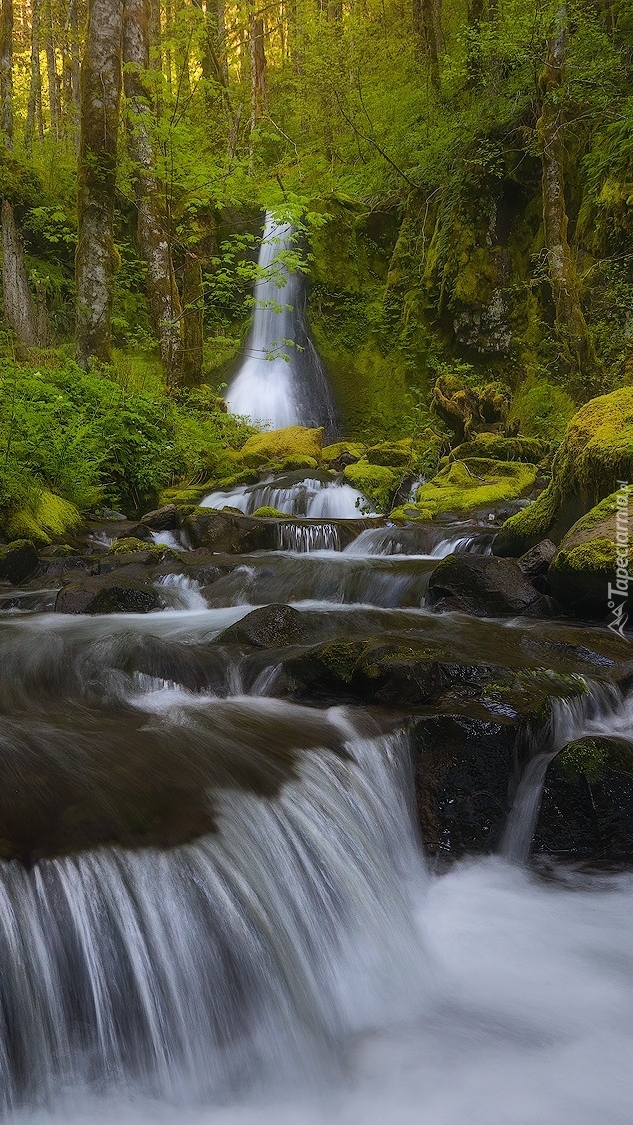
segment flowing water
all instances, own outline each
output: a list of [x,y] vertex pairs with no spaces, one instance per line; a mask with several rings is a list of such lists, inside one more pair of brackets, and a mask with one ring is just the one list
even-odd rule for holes
[[259,261],[260,276],[255,286],[253,322],[242,366],[228,388],[227,403],[231,411],[259,422],[269,422],[274,429],[295,425],[324,426],[328,437],[334,437],[337,429],[336,409],[327,376],[307,330],[305,318],[305,296],[300,273],[290,271],[285,261],[294,241],[294,231],[290,225],[276,222],[274,216],[267,214]]
[[[294,606],[310,642],[380,639],[474,661],[528,672],[553,659],[558,673],[576,674],[588,630],[535,620],[499,621],[430,612],[424,607],[429,575],[447,554],[490,551],[492,533],[474,523],[399,527],[372,518],[366,499],[333,474],[292,474],[205,498],[208,507],[276,508],[289,517],[276,522],[277,548],[238,557],[218,555],[202,574],[186,564],[190,544],[176,532],[153,536],[180,556],[154,578],[164,609],[146,615],[68,616],[54,613],[56,586],[0,594],[0,1109],[15,1125],[630,1125],[633,1115],[633,875],[525,867],[548,763],[568,740],[584,732],[628,734],[633,726],[633,698],[586,673],[581,692],[553,706],[551,722],[533,731],[500,856],[463,862],[442,874],[428,868],[418,836],[409,717],[404,710],[300,705],[274,697],[283,652],[224,634],[258,607],[279,602]],[[309,367],[266,358],[275,341],[301,329],[299,281],[284,273],[289,310],[271,311],[280,292],[273,278],[261,281],[248,358],[229,391],[231,407],[274,424],[334,422],[313,352]],[[260,264],[266,269],[292,233],[268,220]],[[92,549],[105,550],[113,538],[103,531]]]

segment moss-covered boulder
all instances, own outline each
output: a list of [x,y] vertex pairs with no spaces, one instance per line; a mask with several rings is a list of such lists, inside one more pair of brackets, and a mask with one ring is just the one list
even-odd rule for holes
[[116,555],[125,555],[140,552],[153,554],[158,558],[163,556],[171,550],[164,545],[146,541],[146,540],[131,536],[125,536],[117,539],[111,547],[111,554]]
[[433,517],[445,512],[454,512],[458,513],[483,509],[524,496],[534,487],[537,471],[535,466],[519,462],[506,462],[483,458],[470,458],[463,460],[454,460],[445,465],[433,479],[419,488],[415,507],[424,519],[430,513]]
[[[615,622],[616,629],[620,621],[626,618],[629,589],[629,559],[633,559],[633,496],[624,490],[607,497],[577,522],[564,537],[548,571],[548,585],[555,597],[573,614]],[[618,610],[614,618],[612,610]]]
[[562,443],[553,461],[551,482],[533,505],[510,518],[502,528],[494,547],[495,553],[502,555],[520,555],[541,539],[548,537],[557,542],[579,518],[602,499],[614,492],[620,481],[633,481],[633,387],[625,387],[610,394],[597,397],[583,406],[572,418]]
[[82,522],[82,517],[76,506],[44,488],[32,506],[23,508],[10,514],[5,521],[5,533],[10,540],[29,539],[38,544],[50,544],[54,538],[63,536],[69,531],[75,530]]
[[491,432],[482,432],[470,441],[464,443],[454,451],[454,456],[460,460],[471,458],[487,458],[505,461],[519,461],[537,465],[551,450],[551,442],[531,437],[518,436],[509,437]]
[[329,445],[322,450],[322,457],[324,465],[335,468],[344,467],[345,465],[355,463],[365,456],[366,447],[362,442],[347,441],[343,440]]
[[344,471],[345,479],[371,502],[377,511],[387,512],[402,478],[402,473],[395,469],[379,465],[372,465],[364,458],[354,464],[348,465]]
[[262,506],[252,513],[253,518],[276,518],[287,519],[287,515],[274,507],[266,506]]
[[[257,434],[248,439],[241,452],[241,458],[246,467],[255,468],[269,464],[287,468],[292,467],[283,463],[288,459],[300,459],[309,458],[317,464],[321,462],[323,442],[323,428],[312,429],[299,426],[294,426]],[[301,464],[291,466],[295,468],[312,467]]]
[[385,466],[393,468],[405,468],[411,466],[415,459],[415,451],[413,441],[410,437],[393,442],[382,442],[368,449],[365,459],[371,464]]

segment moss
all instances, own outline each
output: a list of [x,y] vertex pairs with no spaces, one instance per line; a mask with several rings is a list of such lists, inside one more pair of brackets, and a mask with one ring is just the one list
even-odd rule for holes
[[547,441],[560,442],[563,438],[568,425],[576,411],[576,405],[568,393],[544,380],[539,376],[530,376],[518,390],[514,397],[510,417],[511,421],[519,422],[521,433],[534,438]]
[[278,430],[256,434],[248,439],[241,452],[242,461],[249,467],[257,467],[270,462],[281,463],[286,458],[312,458],[317,464],[322,460],[323,428],[310,429],[299,425]]
[[551,483],[531,508],[517,514],[504,524],[496,548],[505,554],[521,553],[551,532],[558,521],[558,532],[563,533],[586,511],[615,490],[618,480],[633,480],[633,388],[627,387],[591,400],[576,413],[569,424],[564,440],[553,461]]
[[81,513],[73,504],[45,489],[40,494],[32,507],[20,509],[7,517],[5,524],[5,532],[10,540],[26,538],[40,544],[50,544],[53,538],[64,535],[69,531],[78,527],[82,521]]
[[571,743],[557,756],[557,762],[565,773],[570,777],[581,775],[590,781],[596,780],[602,772],[607,761],[607,754],[606,747],[596,740],[591,738],[584,738]]
[[459,446],[454,452],[454,456],[460,460],[472,457],[478,457],[491,458],[504,461],[520,461],[532,464],[538,464],[551,451],[551,443],[546,441],[530,437],[507,437],[491,433],[481,433],[475,438]]
[[[159,496],[159,506],[164,506],[169,504],[184,505],[197,505],[199,501],[211,492],[217,489],[216,483],[212,481],[207,481],[203,484],[197,485],[190,485],[186,487],[178,486],[166,489]],[[256,479],[258,479],[258,474],[254,474]]]
[[378,465],[371,465],[367,460],[363,459],[356,463],[345,467],[344,473],[345,479],[375,505],[376,509],[384,512],[388,511],[392,497],[402,478],[402,474],[393,469]]
[[150,552],[160,556],[170,549],[163,545],[150,542],[132,537],[117,539],[112,546],[110,553],[116,555],[143,552]]
[[[594,538],[567,550],[562,549],[557,552],[553,565],[558,572],[593,573],[599,572],[605,574],[605,579],[610,574],[615,574],[617,564],[616,559],[620,550],[612,538]],[[633,537],[629,536],[628,545],[629,554],[633,556]],[[605,598],[606,596],[606,582],[605,584]]]
[[408,521],[412,520],[429,521],[434,517],[431,508],[408,504],[395,509],[390,512],[390,520],[401,520]]
[[420,509],[431,511],[434,516],[442,512],[452,511],[459,512],[473,510],[517,498],[533,487],[536,479],[536,467],[518,462],[508,462],[477,458],[462,461],[453,461],[440,471],[433,479],[418,490],[417,503]]
[[413,441],[410,437],[394,442],[382,442],[370,448],[366,454],[366,459],[370,464],[391,467],[389,468],[407,467],[411,465],[415,459],[415,451]]
[[290,454],[271,464],[271,469],[287,471],[294,471],[304,469],[318,469],[319,463],[315,457],[297,454],[294,455]]
[[258,518],[287,518],[287,516],[276,508],[268,506],[264,506],[259,508],[253,513],[253,517]]
[[322,458],[324,463],[334,462],[339,460],[341,456],[345,455],[356,461],[360,460],[365,455],[366,447],[363,443],[343,440],[323,448],[322,453]]

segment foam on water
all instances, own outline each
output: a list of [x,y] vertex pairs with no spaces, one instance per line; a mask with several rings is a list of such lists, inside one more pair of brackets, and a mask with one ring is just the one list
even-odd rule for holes
[[217,491],[206,496],[201,502],[201,506],[219,509],[228,506],[250,515],[262,507],[271,507],[289,516],[310,518],[357,519],[367,514],[374,514],[369,503],[363,495],[351,486],[339,480],[324,481],[316,478],[306,478],[295,485],[280,488],[273,477],[257,485],[241,486],[227,492]]

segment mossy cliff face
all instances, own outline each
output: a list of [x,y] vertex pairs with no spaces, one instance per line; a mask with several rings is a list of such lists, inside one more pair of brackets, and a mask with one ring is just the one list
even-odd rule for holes
[[598,502],[616,489],[619,481],[633,481],[633,388],[627,387],[591,400],[576,413],[569,424],[565,437],[553,461],[551,482],[535,503],[506,522],[500,533],[494,549],[500,555],[519,555],[541,539],[548,537],[557,542],[574,522]]
[[29,507],[24,507],[8,515],[5,520],[4,531],[10,540],[29,539],[40,545],[50,544],[53,540],[78,527],[82,523],[82,518],[77,508],[69,502],[45,489]]
[[[607,623],[614,620],[617,629],[618,622],[625,613],[628,599],[628,560],[633,557],[633,496],[622,490],[606,498],[576,523],[564,537],[548,571],[548,582],[551,592],[569,612],[603,620]],[[622,611],[619,618],[614,618],[610,611],[615,608]],[[609,597],[610,587],[622,591]],[[618,579],[623,580],[618,588]]]
[[404,420],[413,415],[415,402],[410,392],[410,385],[424,386],[420,356],[406,354],[397,333],[392,331],[384,305],[384,296],[389,266],[397,235],[397,226],[393,215],[372,214],[360,205],[340,199],[329,199],[321,206],[329,220],[312,235],[312,283],[308,307],[310,326],[317,347],[326,365],[341,414],[344,431],[350,439],[373,442],[383,438],[400,437],[406,428]]

